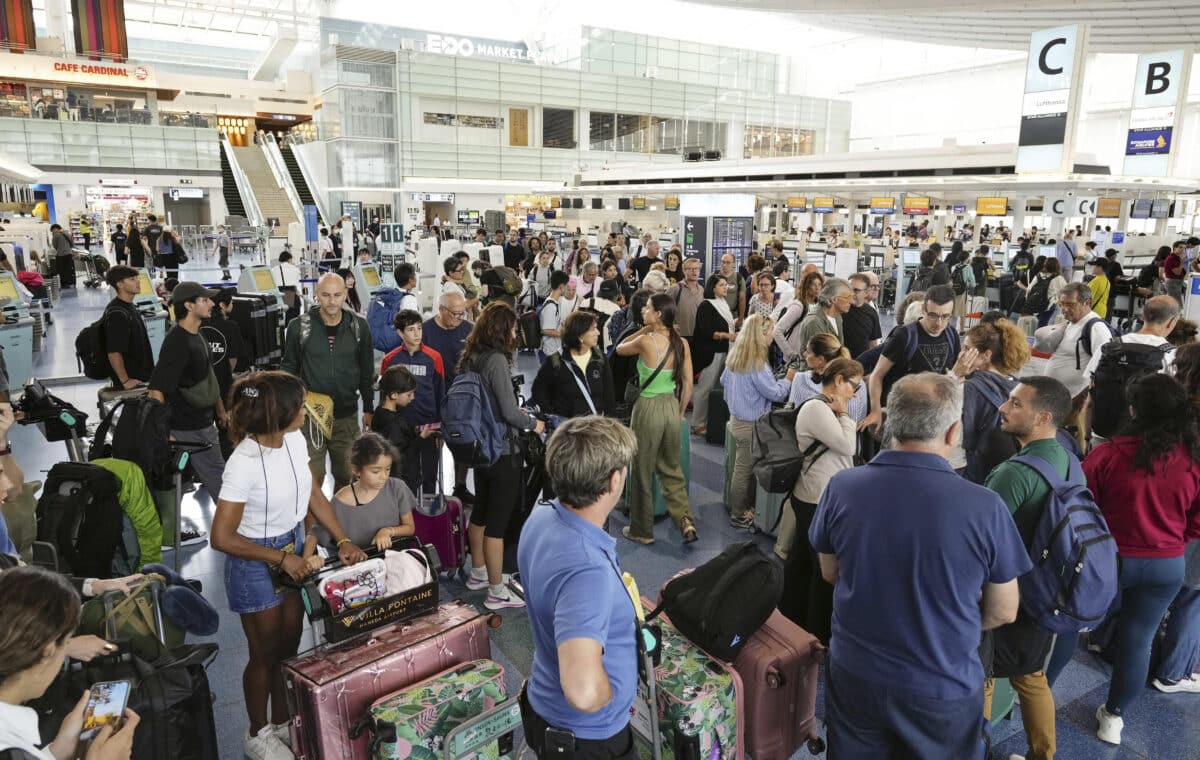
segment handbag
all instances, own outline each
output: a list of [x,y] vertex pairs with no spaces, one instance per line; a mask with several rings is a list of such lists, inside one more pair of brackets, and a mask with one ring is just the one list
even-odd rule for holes
[[399,551],[385,550],[383,559],[386,569],[385,589],[388,595],[398,594],[432,582],[432,573],[428,557],[422,549],[410,548]]
[[165,580],[161,575],[150,574],[133,586],[128,596],[120,591],[110,591],[83,604],[79,627],[79,634],[92,634],[113,642],[126,642],[133,653],[144,660],[155,661],[167,651],[184,644],[185,632],[162,614],[159,596],[165,588]]
[[179,395],[190,405],[199,409],[213,408],[220,399],[220,387],[214,372],[210,364],[206,377],[191,386],[176,388]]
[[352,609],[377,600],[387,595],[387,582],[388,570],[383,559],[376,557],[353,566],[340,569],[323,578],[318,584],[318,593],[326,602],[335,616],[348,609]]
[[644,385],[640,385],[638,381],[638,375],[636,372],[630,377],[625,389],[624,396],[625,403],[634,404],[641,396],[644,388],[649,386],[663,369],[667,360],[671,354],[669,351],[664,353],[663,357],[653,372],[647,379]]

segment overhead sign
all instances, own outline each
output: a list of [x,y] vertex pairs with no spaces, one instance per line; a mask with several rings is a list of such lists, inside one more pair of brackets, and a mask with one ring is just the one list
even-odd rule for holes
[[1018,143],[1017,172],[1043,172],[1060,170],[1065,166],[1069,129],[1073,130],[1072,106],[1073,90],[1077,90],[1082,68],[1082,48],[1080,26],[1073,25],[1032,32],[1030,40]]
[[952,212],[955,214],[965,214],[967,210],[967,205],[954,205],[952,208]]
[[1179,128],[1179,110],[1186,92],[1186,82],[1192,57],[1181,50],[1165,52],[1139,55],[1137,63],[1128,130],[1125,137],[1125,149],[1124,174],[1136,176],[1166,176],[1169,172],[1174,131]]
[[675,196],[668,196],[664,198],[664,210],[671,211],[679,210],[679,198]]
[[85,59],[5,53],[0,55],[0,68],[7,80],[43,81],[90,85],[118,86],[128,89],[153,89],[158,86],[154,67],[144,64],[103,62]]
[[1063,218],[1067,216],[1069,209],[1068,198],[1062,197],[1048,197],[1044,199],[1043,210],[1043,214],[1049,216],[1057,218]]
[[1164,199],[1156,199],[1152,201],[1151,214],[1151,218],[1158,219],[1166,219],[1170,217],[1170,213],[1171,201]]
[[684,216],[683,221],[683,243],[684,258],[698,258],[703,262],[707,256],[708,240],[708,229],[709,219],[705,217]]
[[1097,218],[1118,218],[1121,213],[1122,200],[1118,198],[1099,198],[1096,204],[1096,214]]
[[871,197],[869,205],[870,213],[876,215],[895,214],[895,198],[890,196],[884,197]]
[[807,197],[788,197],[786,203],[787,210],[790,212],[803,212],[807,210]]
[[493,40],[484,38],[462,37],[429,33],[425,37],[424,47],[426,52],[451,56],[498,59],[508,61],[534,63],[538,62],[537,56],[523,42]]
[[381,223],[378,241],[378,246],[380,254],[385,254],[392,255],[405,253],[405,242],[404,238],[403,225],[398,223]]
[[205,191],[201,188],[190,187],[192,188],[171,188],[169,192],[172,200],[189,199],[199,199],[205,197]]
[[634,196],[632,200],[631,206],[633,210],[645,210],[647,206],[645,197],[638,197]]
[[341,206],[341,215],[350,219],[356,231],[362,228],[361,220],[362,216],[362,203],[357,201],[342,201]]
[[1130,219],[1146,219],[1150,218],[1152,203],[1152,199],[1135,199],[1131,205]]
[[455,193],[410,193],[411,201],[418,202],[422,202],[455,203]]
[[1095,196],[1078,196],[1069,199],[1068,212],[1069,216],[1091,217],[1096,216],[1097,204],[1099,199]]
[[1008,201],[1006,197],[981,197],[977,198],[976,209],[976,214],[980,216],[1007,216]]
[[303,205],[303,211],[306,242],[311,244],[317,242],[318,238],[318,215],[316,205]]
[[834,197],[813,197],[812,211],[816,213],[832,213],[836,206]]
[[929,197],[905,196],[903,203],[903,213],[911,215],[925,215],[929,213],[930,201]]

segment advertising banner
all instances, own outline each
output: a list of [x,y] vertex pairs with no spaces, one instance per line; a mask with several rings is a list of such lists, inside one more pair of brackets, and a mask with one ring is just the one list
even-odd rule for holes
[[981,197],[977,198],[976,209],[976,214],[980,216],[1007,216],[1008,199],[1005,197]]
[[894,197],[888,196],[883,197],[871,197],[869,205],[871,214],[882,215],[891,214],[895,213],[896,202]]
[[1078,89],[1083,67],[1081,26],[1073,25],[1032,32],[1030,41],[1018,141],[1017,172],[1044,172],[1065,170],[1067,147],[1074,129],[1073,100]]
[[1191,56],[1181,50],[1143,54],[1138,57],[1128,127],[1125,137],[1123,174],[1134,176],[1166,176],[1170,171],[1174,133],[1180,126],[1179,113],[1187,87]]

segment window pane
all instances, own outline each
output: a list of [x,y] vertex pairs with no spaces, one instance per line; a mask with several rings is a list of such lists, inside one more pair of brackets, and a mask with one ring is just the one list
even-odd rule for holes
[[544,108],[543,113],[542,126],[543,130],[542,143],[544,148],[573,149],[577,146],[574,133],[575,111],[566,109]]
[[591,150],[602,151],[612,151],[615,147],[614,137],[615,121],[614,113],[592,112],[589,115],[589,142]]

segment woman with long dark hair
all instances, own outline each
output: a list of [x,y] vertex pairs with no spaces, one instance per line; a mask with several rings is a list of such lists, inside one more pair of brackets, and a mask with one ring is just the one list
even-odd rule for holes
[[355,279],[353,271],[348,268],[342,268],[337,270],[337,274],[342,278],[346,285],[347,291],[346,303],[355,313],[362,314],[363,310],[361,302],[355,286]]
[[493,414],[507,426],[504,449],[496,463],[475,468],[475,502],[471,514],[468,532],[472,568],[465,585],[472,590],[489,589],[484,605],[489,609],[497,610],[524,606],[524,602],[510,591],[503,572],[504,536],[520,499],[523,458],[519,435],[523,431],[533,430],[541,434],[545,424],[520,408],[512,379],[516,346],[517,315],[506,303],[491,303],[484,309],[467,338],[458,366],[458,373],[474,372],[479,374],[494,405]]
[[1112,744],[1120,744],[1124,713],[1144,689],[1149,669],[1151,643],[1168,608],[1183,586],[1186,542],[1200,537],[1200,439],[1196,411],[1185,387],[1172,377],[1156,373],[1136,379],[1125,391],[1131,415],[1116,437],[1096,447],[1082,463],[1087,482],[1105,516],[1120,553],[1120,612],[1118,621],[1117,650],[1107,701],[1097,709],[1098,738]]
[[652,476],[658,474],[669,514],[685,543],[694,542],[698,537],[688,500],[687,488],[680,463],[681,429],[692,392],[693,371],[690,350],[675,328],[675,303],[670,295],[659,293],[652,296],[642,311],[643,327],[618,345],[615,352],[625,356],[637,356],[638,390],[632,413],[631,426],[638,441],[638,450],[644,453],[632,463],[630,478],[633,482],[629,525],[621,531],[625,537],[637,543],[650,544],[654,542]]
[[127,228],[126,246],[128,253],[128,265],[136,269],[140,269],[146,267],[146,259],[147,247],[142,235],[137,226],[137,213],[130,213]]
[[700,372],[693,398],[692,422],[691,431],[694,435],[704,435],[706,431],[709,395],[717,383],[723,370],[731,341],[737,337],[734,331],[735,318],[726,299],[728,285],[724,275],[714,274],[707,279],[703,294],[704,300],[699,305],[696,312],[692,344],[694,349],[693,360],[693,371]]

